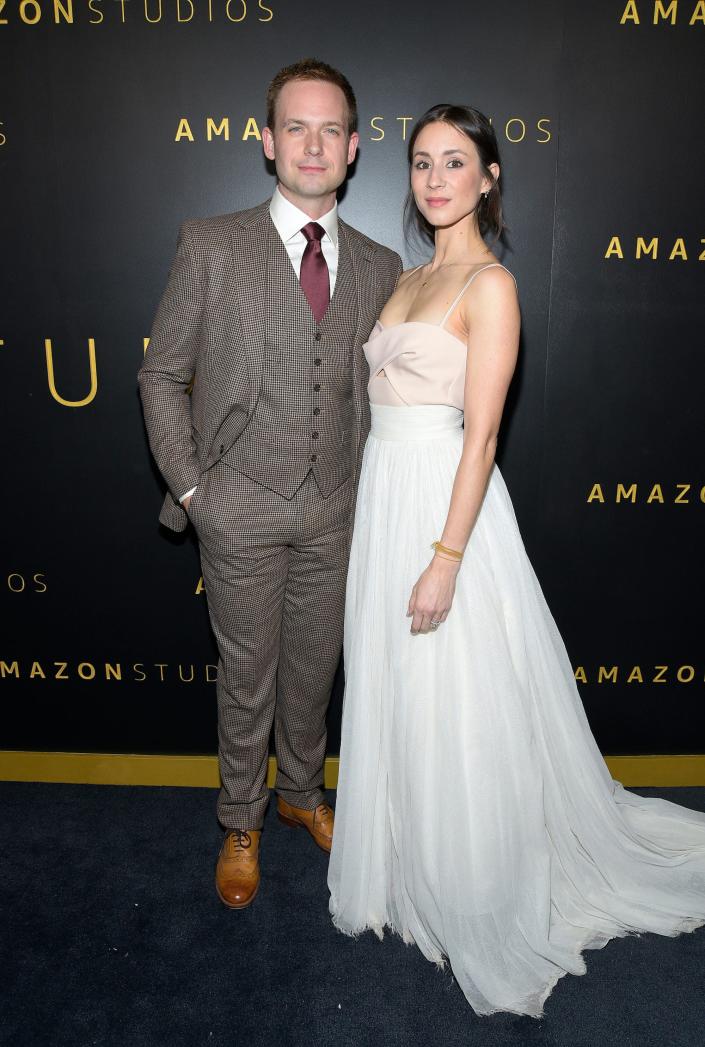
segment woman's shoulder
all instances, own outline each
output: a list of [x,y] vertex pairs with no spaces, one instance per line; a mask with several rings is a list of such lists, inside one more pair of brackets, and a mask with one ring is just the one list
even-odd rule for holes
[[478,268],[470,277],[468,285],[473,287],[478,294],[505,294],[509,292],[516,295],[517,289],[516,280],[512,273],[498,260],[494,260]]
[[459,316],[462,325],[469,330],[481,317],[492,318],[509,315],[518,315],[519,303],[516,282],[510,271],[497,261],[491,261],[478,268],[470,277],[459,297]]

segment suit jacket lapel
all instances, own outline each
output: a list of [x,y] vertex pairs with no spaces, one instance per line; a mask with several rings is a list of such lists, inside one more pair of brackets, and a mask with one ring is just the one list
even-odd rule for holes
[[[356,316],[357,320],[353,352],[353,402],[359,437],[367,394],[366,387],[367,367],[362,347],[376,318],[376,299],[373,262],[374,251],[344,223],[339,221],[340,250],[338,279],[345,279],[344,264],[345,255],[349,256],[351,273],[356,297]],[[346,249],[344,254],[343,245]]]
[[234,282],[242,333],[242,343],[246,350],[244,355],[248,372],[250,392],[249,414],[253,411],[258,397],[266,348],[266,324],[269,293],[268,277],[272,240],[279,240],[269,215],[268,204],[264,204],[254,215],[233,237]]

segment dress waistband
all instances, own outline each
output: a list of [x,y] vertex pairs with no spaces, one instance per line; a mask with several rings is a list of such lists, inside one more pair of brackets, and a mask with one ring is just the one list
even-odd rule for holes
[[429,405],[399,406],[371,404],[371,437],[382,440],[411,441],[423,441],[448,437],[462,430],[463,412],[455,407],[443,405]]

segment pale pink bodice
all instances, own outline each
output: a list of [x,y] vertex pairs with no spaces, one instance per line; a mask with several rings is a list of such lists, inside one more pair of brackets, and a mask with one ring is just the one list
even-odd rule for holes
[[503,267],[498,263],[492,263],[474,273],[461,290],[439,324],[422,321],[407,321],[384,328],[378,320],[364,348],[370,371],[368,391],[370,403],[397,406],[430,404],[445,405],[463,409],[467,345],[445,328],[446,322],[475,277],[488,268]]

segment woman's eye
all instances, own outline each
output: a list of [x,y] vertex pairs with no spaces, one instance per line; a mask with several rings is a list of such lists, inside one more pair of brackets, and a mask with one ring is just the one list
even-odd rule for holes
[[426,170],[429,166],[428,162],[420,160],[416,162],[415,166],[417,170]]
[[459,168],[463,166],[462,160],[454,159],[449,162],[448,167],[451,168]]

